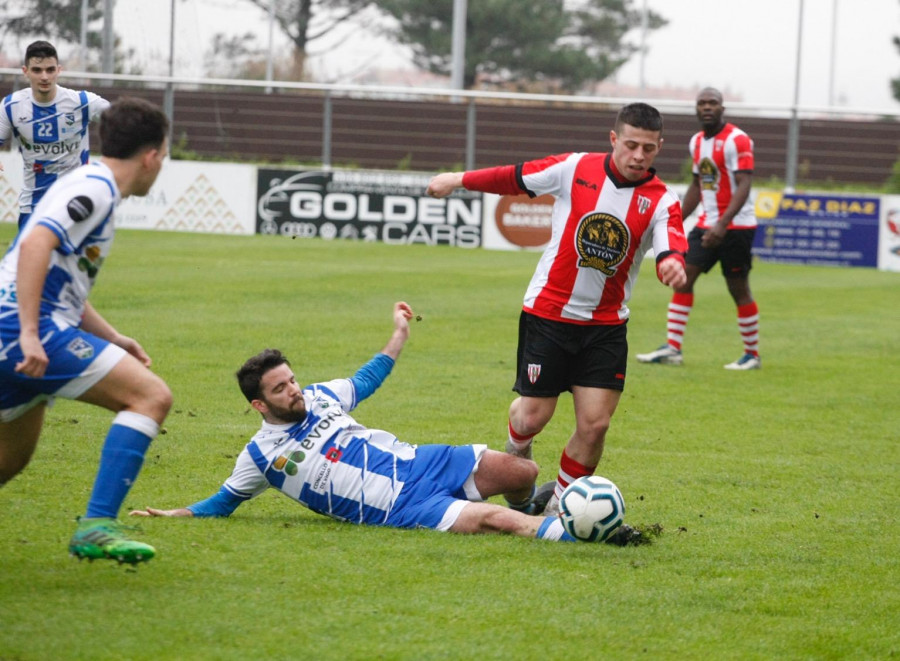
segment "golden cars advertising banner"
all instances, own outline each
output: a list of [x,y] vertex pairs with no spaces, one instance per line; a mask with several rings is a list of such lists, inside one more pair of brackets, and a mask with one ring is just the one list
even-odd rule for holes
[[425,192],[432,175],[419,173],[342,170],[326,171],[303,171],[260,168],[258,172],[256,230],[260,234],[274,234],[300,238],[345,239],[361,241],[377,241],[396,245],[405,244],[445,245],[467,248],[481,248],[482,218],[482,193],[459,190],[443,200],[426,196]]

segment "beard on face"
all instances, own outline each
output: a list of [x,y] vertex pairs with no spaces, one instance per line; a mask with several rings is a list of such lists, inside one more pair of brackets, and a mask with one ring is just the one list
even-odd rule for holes
[[307,414],[305,407],[305,403],[301,395],[297,403],[288,408],[282,407],[272,403],[264,399],[262,400],[267,406],[269,410],[269,417],[280,421],[283,423],[293,423],[301,421],[305,419]]

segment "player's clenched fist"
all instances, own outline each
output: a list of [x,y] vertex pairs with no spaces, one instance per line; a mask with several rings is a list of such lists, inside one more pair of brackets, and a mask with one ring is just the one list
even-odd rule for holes
[[437,175],[433,177],[426,190],[426,194],[432,197],[441,198],[448,196],[457,188],[462,186],[463,173],[459,172],[448,172]]

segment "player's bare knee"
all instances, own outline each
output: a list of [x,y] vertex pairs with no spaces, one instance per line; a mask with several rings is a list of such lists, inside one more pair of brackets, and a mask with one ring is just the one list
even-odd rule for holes
[[537,479],[540,470],[538,464],[532,460],[521,458],[517,458],[518,462],[516,466],[524,484],[533,484]]
[[541,432],[549,420],[549,418],[542,410],[533,410],[531,411],[523,411],[518,417],[518,421],[515,427],[518,434],[525,436],[531,436],[536,435]]
[[157,401],[159,408],[163,413],[163,415],[167,415],[173,404],[173,396],[171,391],[167,384],[160,380],[160,387]]
[[[490,457],[486,462],[484,457],[482,460],[487,466],[490,461],[493,468],[493,472],[508,476],[513,477],[513,482],[526,486],[534,483],[539,473],[539,466],[535,461],[521,457],[495,451],[491,451]],[[518,488],[514,486],[510,488]]]
[[610,417],[600,417],[585,421],[585,422],[579,426],[578,433],[586,440],[592,443],[603,442],[610,426]]
[[153,375],[152,379],[146,383],[141,390],[141,394],[138,401],[133,403],[132,409],[145,414],[161,423],[165,418],[173,405],[173,396],[171,391],[167,384],[160,378]]

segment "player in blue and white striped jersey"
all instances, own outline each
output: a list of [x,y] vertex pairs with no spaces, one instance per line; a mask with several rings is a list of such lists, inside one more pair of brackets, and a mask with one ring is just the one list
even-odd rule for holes
[[237,374],[241,391],[263,418],[263,424],[238,457],[233,473],[215,495],[182,509],[164,510],[151,508],[131,512],[138,516],[228,516],[242,503],[272,488],[318,513],[351,523],[471,533],[505,532],[528,537],[572,541],[557,518],[533,516],[481,500],[532,486],[539,471],[534,461],[487,449],[485,445],[409,445],[386,431],[365,428],[349,414],[385,381],[409,336],[410,305],[400,301],[394,305],[394,331],[386,346],[351,377],[300,387],[285,356],[278,350],[268,349],[248,360]]
[[98,162],[85,165],[61,178],[46,194],[0,261],[0,487],[27,467],[41,434],[48,401],[56,397],[75,399],[106,408],[115,414],[104,444],[94,488],[85,513],[68,548],[77,557],[106,558],[132,563],[153,558],[153,547],[127,538],[116,520],[119,508],[140,470],[145,453],[171,407],[172,396],[164,381],[148,369],[152,360],[137,341],[118,332],[87,300],[114,238],[113,212],[122,197],[146,195],[155,181],[167,152],[168,119],[161,109],[145,100],[122,97],[105,111],[101,120],[102,157]]
[[0,106],[0,145],[12,138],[12,144],[17,146],[23,160],[24,174],[23,186],[19,198],[20,214],[18,224],[22,228],[36,205],[50,186],[62,175],[88,162],[89,158],[89,122],[98,117],[110,105],[108,101],[94,93],[69,89],[58,85],[57,80],[61,71],[55,46],[45,41],[37,41],[27,46],[22,70],[30,86],[7,95]]

